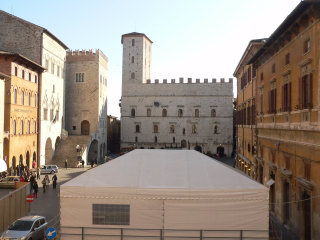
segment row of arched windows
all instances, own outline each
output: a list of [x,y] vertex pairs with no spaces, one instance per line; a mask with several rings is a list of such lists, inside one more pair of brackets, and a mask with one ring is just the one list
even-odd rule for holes
[[[200,113],[199,109],[195,109],[194,114],[195,117],[200,117]],[[162,117],[167,117],[167,109],[162,109]],[[178,117],[183,117],[183,109],[178,109]],[[136,113],[136,111],[133,107],[131,110],[131,117],[135,117]],[[216,111],[215,109],[211,109],[211,117],[216,117]],[[149,107],[147,110],[147,117],[151,117],[151,110]]]
[[20,130],[21,131],[17,132],[17,120],[13,120],[12,123],[12,135],[23,134],[27,134],[36,133],[37,131],[37,125],[36,120],[33,120],[33,133],[31,130],[31,121],[29,120],[23,121],[25,120],[20,120]]
[[[31,101],[32,97],[32,96],[31,92],[30,92],[26,94],[25,91],[21,91],[21,95],[20,102],[21,105],[26,105],[31,106],[32,104],[35,108],[37,105],[37,94],[34,95],[33,103],[32,100]],[[18,94],[17,89],[14,89],[13,96],[13,102],[14,104],[18,104]],[[25,100],[25,95],[27,95],[27,103]]]
[[[194,134],[198,133],[196,124],[192,124],[192,126],[191,130],[192,134]],[[156,124],[154,124],[153,127],[153,133],[159,133],[159,126]],[[135,127],[135,132],[138,133],[142,130],[141,129],[140,124],[136,124]],[[175,127],[174,125],[170,125],[169,132],[170,133],[175,133]],[[214,127],[214,134],[218,134],[218,127],[216,124]],[[182,129],[182,134],[185,135],[185,128]]]

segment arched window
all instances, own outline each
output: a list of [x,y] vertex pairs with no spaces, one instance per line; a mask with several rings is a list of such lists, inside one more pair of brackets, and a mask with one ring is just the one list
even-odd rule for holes
[[14,104],[17,104],[17,89],[14,89]]
[[30,120],[28,120],[27,133],[28,134],[30,134],[31,130],[30,132]]
[[167,117],[167,109],[163,109],[162,112],[162,117]]
[[147,117],[151,117],[151,109],[149,107],[147,110]]
[[34,99],[34,105],[36,108],[37,104],[37,94],[35,94]]
[[28,96],[28,104],[30,107],[31,103],[31,93],[29,93]]
[[211,112],[211,117],[216,117],[216,113],[215,109],[212,109]]
[[193,124],[192,127],[192,132],[193,134],[197,133],[197,129],[195,124]]
[[134,56],[132,56],[131,59],[131,63],[134,63]]
[[16,122],[17,121],[13,120],[13,127],[12,131],[13,135],[16,135]]
[[131,79],[135,79],[135,73],[131,73]]
[[157,143],[158,139],[157,140],[157,135],[156,137],[155,135],[154,142]]
[[158,125],[155,124],[154,127],[154,133],[158,133]]
[[21,96],[21,104],[24,105],[24,91],[22,91]]
[[182,117],[183,115],[183,111],[184,110],[180,109],[178,111],[178,117]]
[[139,133],[140,131],[140,125],[136,125],[136,132]]
[[131,117],[135,117],[135,109],[132,108],[131,111]]
[[34,133],[38,132],[37,131],[37,127],[36,120],[34,120]]
[[24,124],[22,119],[21,121],[21,134],[25,133],[24,132]]
[[170,133],[174,133],[175,129],[174,125],[170,125]]
[[198,119],[199,115],[199,109],[195,109],[195,117],[197,117]]
[[218,134],[218,127],[219,126],[215,125],[214,130],[214,134]]

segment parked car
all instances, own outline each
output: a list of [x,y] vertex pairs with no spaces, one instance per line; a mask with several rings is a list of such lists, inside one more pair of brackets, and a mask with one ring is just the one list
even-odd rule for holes
[[7,176],[7,177],[0,179],[0,188],[15,188],[15,182],[19,182],[19,176]]
[[58,173],[58,166],[56,165],[45,165],[41,167],[40,170],[40,174],[49,174]]
[[48,222],[47,224],[45,217],[41,216],[26,216],[17,220],[11,225],[10,225],[6,231],[1,234],[0,240],[9,239],[18,239],[31,240],[44,239],[45,233],[47,226]]

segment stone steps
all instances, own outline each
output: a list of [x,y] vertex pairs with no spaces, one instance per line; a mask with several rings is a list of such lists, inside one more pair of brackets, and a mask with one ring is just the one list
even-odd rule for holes
[[52,164],[56,164],[60,167],[64,167],[65,165],[65,161],[67,158],[68,162],[68,167],[76,167],[78,163],[78,158],[79,154],[76,150],[76,146],[79,145],[84,151],[90,143],[91,136],[78,136],[70,135],[60,142],[56,150],[55,149],[55,154],[52,161]]

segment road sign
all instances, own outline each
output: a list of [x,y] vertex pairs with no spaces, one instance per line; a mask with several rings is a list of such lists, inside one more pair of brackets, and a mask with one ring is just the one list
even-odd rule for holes
[[53,227],[51,227],[47,229],[46,234],[47,238],[49,239],[53,239],[57,236],[57,232],[55,228]]
[[33,202],[34,198],[33,199],[33,195],[27,195],[26,200],[26,201],[30,203]]

